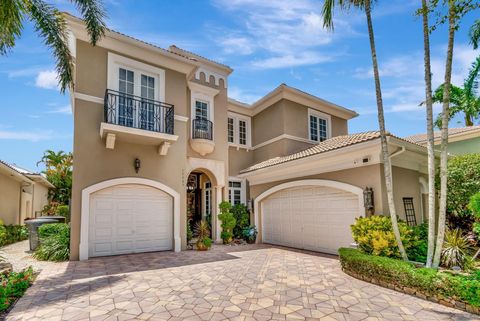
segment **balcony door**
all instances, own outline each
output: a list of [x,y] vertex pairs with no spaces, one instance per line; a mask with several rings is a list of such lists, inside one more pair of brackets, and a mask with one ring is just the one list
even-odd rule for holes
[[163,112],[158,102],[158,77],[151,74],[126,67],[120,66],[118,69],[118,90],[119,94],[118,109],[118,123],[124,126],[133,127],[153,131],[160,131],[164,129],[164,123],[155,120],[160,119],[165,115],[161,115]]

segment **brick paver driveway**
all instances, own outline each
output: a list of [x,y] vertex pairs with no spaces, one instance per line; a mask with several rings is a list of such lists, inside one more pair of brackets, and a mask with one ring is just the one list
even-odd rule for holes
[[436,320],[475,320],[475,316],[360,281],[345,275],[340,269],[338,259],[285,249],[262,246],[218,246],[210,252],[189,251],[178,253],[165,252],[92,259],[86,262],[68,262],[42,272],[36,282],[10,313],[6,320],[229,320]]

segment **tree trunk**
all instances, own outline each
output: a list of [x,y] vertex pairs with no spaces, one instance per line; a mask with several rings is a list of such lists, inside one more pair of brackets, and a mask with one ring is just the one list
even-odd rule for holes
[[435,226],[436,228],[435,201],[436,197],[435,192],[435,164],[434,141],[433,106],[432,97],[432,81],[431,72],[430,49],[428,16],[429,12],[427,0],[422,0],[423,33],[424,37],[424,54],[425,76],[425,89],[426,99],[425,103],[426,107],[427,132],[428,168],[428,247],[426,264],[427,268],[432,266],[433,257],[435,246]]
[[472,119],[473,117],[472,116],[467,114],[465,117],[465,126],[469,127],[472,126],[473,126],[473,119]]
[[449,9],[448,16],[449,23],[448,40],[448,44],[446,62],[443,97],[442,116],[441,141],[440,172],[440,198],[439,205],[438,228],[436,244],[433,261],[433,267],[438,269],[444,240],[446,215],[447,183],[447,168],[448,156],[447,152],[449,113],[450,91],[451,82],[452,62],[455,30],[456,26],[455,22],[455,1],[450,0],[448,1]]
[[387,197],[391,219],[393,232],[395,236],[400,254],[404,260],[408,260],[401,238],[396,213],[393,194],[392,171],[389,155],[386,135],[383,105],[378,66],[372,21],[371,16],[371,4],[370,0],[365,0],[365,10],[367,21],[371,52],[374,76],[376,95],[378,114],[378,119],[380,132],[382,153],[384,166],[384,173],[387,193]]

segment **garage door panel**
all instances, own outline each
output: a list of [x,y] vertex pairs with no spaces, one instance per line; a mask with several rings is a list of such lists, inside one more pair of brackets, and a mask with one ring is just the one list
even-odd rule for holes
[[353,241],[350,232],[350,225],[354,223],[354,219],[359,213],[358,195],[335,188],[318,186],[301,186],[282,190],[271,195],[262,202],[262,214],[263,238],[264,242],[269,243],[331,253],[335,253],[339,247],[347,246]]
[[89,257],[164,250],[171,250],[173,246],[173,204],[172,199],[167,193],[151,187],[132,184],[111,187],[97,192],[91,195],[89,245]]

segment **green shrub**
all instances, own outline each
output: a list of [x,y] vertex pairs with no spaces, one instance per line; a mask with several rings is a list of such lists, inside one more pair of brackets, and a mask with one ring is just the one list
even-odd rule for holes
[[31,267],[19,272],[12,272],[6,275],[0,276],[0,281],[1,285],[0,290],[0,312],[7,310],[10,306],[15,300],[23,295],[26,290],[32,283],[34,279],[34,274]]
[[416,268],[413,264],[396,259],[365,254],[356,249],[348,248],[341,248],[339,251],[341,266],[344,271],[363,277],[367,280],[375,280],[380,283],[384,283],[399,287],[407,287],[419,291],[425,295],[440,298],[452,298],[476,306],[480,306],[480,271],[470,275],[455,275],[428,268]]
[[426,262],[428,247],[428,223],[424,223],[417,226],[411,228],[415,237],[413,239],[413,245],[406,250],[409,260],[417,262],[421,262],[425,263]]
[[236,224],[233,230],[234,237],[240,239],[238,238],[242,238],[242,230],[250,225],[250,215],[247,208],[244,204],[237,204],[232,207],[231,212],[236,220]]
[[220,213],[218,217],[221,222],[222,231],[220,235],[222,239],[224,244],[228,244],[232,242],[233,238],[233,230],[236,224],[236,220],[231,211],[232,206],[228,201],[224,201],[219,204]]
[[65,217],[65,218],[67,222],[69,221],[70,213],[70,207],[67,205],[59,205],[56,209],[56,215]]
[[0,246],[3,246],[18,242],[23,240],[28,239],[28,231],[26,226],[20,225],[6,225],[6,226],[2,224],[1,226],[0,224]]
[[465,237],[460,229],[453,230],[446,230],[444,242],[441,254],[441,260],[442,266],[449,268],[457,266],[463,269],[466,263],[468,254],[471,248],[470,247],[469,240]]
[[59,234],[66,233],[65,230],[69,230],[69,228],[68,224],[64,223],[54,223],[50,224],[45,224],[39,227],[38,230],[39,235],[40,239],[47,238],[51,236],[54,236]]
[[[358,245],[359,249],[368,254],[372,254],[382,256],[400,258],[401,256],[399,252],[395,237],[393,233],[391,220],[390,217],[379,215],[374,215],[369,217],[363,217],[357,218],[355,223],[351,226],[353,238]],[[404,221],[399,221],[398,223],[402,241],[407,252],[415,248],[419,243],[419,237],[417,237],[412,229]]]
[[69,259],[70,251],[70,227],[64,223],[57,223],[53,224],[49,224],[43,225],[39,228],[40,244],[33,254],[34,257],[40,260],[51,261],[64,261]]
[[[480,191],[480,154],[465,154],[451,157],[448,162],[448,182],[447,205],[447,212],[456,216],[463,216],[470,215],[471,212],[467,205],[468,205],[472,196]],[[437,177],[437,183],[439,180]]]

